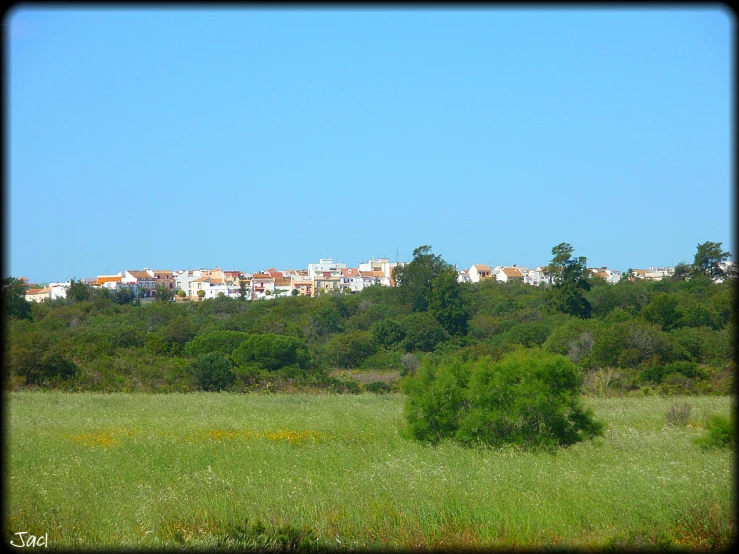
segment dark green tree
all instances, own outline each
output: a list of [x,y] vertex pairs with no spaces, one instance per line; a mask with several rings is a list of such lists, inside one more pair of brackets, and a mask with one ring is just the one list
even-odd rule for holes
[[433,281],[445,270],[453,267],[439,256],[431,253],[431,246],[424,245],[417,248],[413,251],[413,260],[404,266],[397,266],[393,273],[401,300],[410,306],[415,311],[420,312],[427,311],[431,301]]
[[677,281],[685,281],[690,276],[691,270],[691,266],[683,262],[679,262],[674,268],[674,271],[672,276],[672,280]]
[[26,287],[21,280],[11,277],[9,277],[2,280],[2,300],[5,316],[6,318],[23,319],[32,320],[31,305],[25,298]]
[[220,352],[213,352],[199,356],[193,363],[192,371],[202,389],[206,391],[216,391],[224,389],[234,383],[236,377],[231,368],[231,362],[227,356]]
[[66,293],[66,297],[69,302],[78,302],[86,300],[91,300],[93,297],[93,287],[83,282],[72,279]]
[[463,335],[467,333],[468,322],[470,318],[469,299],[463,286],[457,279],[457,271],[451,267],[443,270],[432,282],[432,288],[429,306],[429,312],[450,335]]
[[566,243],[561,243],[552,249],[553,258],[549,266],[549,273],[554,277],[554,283],[547,291],[547,303],[552,310],[583,318],[589,318],[591,314],[591,306],[584,294],[590,290],[589,273],[586,267],[587,261],[585,257],[572,258],[574,248]]
[[171,301],[174,295],[172,291],[162,285],[159,285],[156,290],[156,300],[162,302]]
[[722,279],[726,276],[724,271],[719,265],[727,260],[731,256],[730,252],[722,250],[722,243],[708,242],[697,245],[697,250],[692,267],[693,274],[698,275],[707,275],[714,280]]
[[239,284],[239,298],[241,301],[245,301],[247,296],[246,282],[244,279],[240,279]]
[[242,366],[254,364],[268,370],[276,370],[289,365],[297,365],[302,368],[306,368],[310,360],[307,348],[303,341],[295,337],[270,334],[252,335],[241,343],[232,353],[232,357],[235,363]]
[[674,295],[666,293],[656,293],[649,302],[641,311],[641,315],[647,321],[659,325],[663,331],[667,331],[674,327],[678,322],[683,314],[678,308],[678,302]]
[[448,339],[448,334],[430,313],[413,313],[404,317],[400,320],[404,331],[405,337],[401,343],[402,347],[408,352],[416,352],[418,351],[429,352],[433,351],[438,344]]
[[365,359],[373,354],[377,349],[377,345],[372,334],[366,331],[352,331],[334,336],[326,345],[326,355],[331,364],[337,367],[344,368],[357,368]]
[[520,348],[496,361],[486,356],[464,362],[455,357],[436,359],[425,359],[416,375],[408,377],[401,383],[406,396],[405,414],[412,435],[419,440],[436,443],[445,438],[454,439],[464,444],[501,446],[507,444],[516,444],[527,447],[553,449],[559,446],[567,446],[602,434],[603,424],[595,420],[591,411],[584,408],[580,400],[581,372],[563,356],[547,353],[540,350]]
[[130,304],[135,303],[136,297],[131,291],[128,287],[122,287],[116,291],[113,297],[114,302],[121,305]]

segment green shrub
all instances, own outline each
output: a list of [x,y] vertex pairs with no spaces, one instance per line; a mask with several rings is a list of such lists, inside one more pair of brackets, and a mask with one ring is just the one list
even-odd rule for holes
[[366,392],[378,393],[376,394],[383,393],[387,393],[391,392],[391,386],[387,383],[383,381],[377,381],[368,383],[363,387]]
[[367,358],[377,350],[377,346],[374,337],[371,333],[364,331],[353,331],[351,332],[338,334],[331,339],[326,346],[324,354],[332,365],[341,368],[356,368]]
[[407,396],[404,411],[411,435],[416,439],[437,444],[441,439],[454,437],[460,426],[461,408],[466,405],[465,392],[469,379],[470,363],[464,363],[456,357],[441,362],[437,359],[430,357],[423,360],[415,376],[408,376],[401,383],[402,390]]
[[663,365],[659,364],[651,365],[641,371],[643,381],[648,381],[656,383],[660,383],[664,381],[668,375],[675,374],[681,375],[688,379],[701,378],[705,378],[706,373],[703,369],[699,367],[697,363],[689,361],[678,361]]
[[706,425],[707,433],[703,436],[695,439],[695,443],[704,448],[734,448],[737,443],[737,433],[736,429],[735,418],[732,413],[732,419],[718,415],[711,416]]
[[307,367],[309,360],[308,352],[305,343],[296,337],[268,334],[252,335],[246,339],[234,350],[232,355],[234,362],[238,365],[247,365],[255,362],[259,367],[270,370],[275,370],[289,365],[296,364],[303,368]]
[[230,355],[244,340],[250,336],[248,333],[238,331],[220,330],[216,330],[196,336],[185,345],[184,351],[187,356],[195,357],[212,352],[219,352]]
[[582,407],[579,396],[582,379],[580,371],[563,356],[545,353],[539,349],[525,349],[520,348],[497,361],[485,357],[466,362],[453,358],[437,360],[425,359],[415,377],[407,377],[403,382],[403,391],[408,395],[405,411],[411,434],[417,439],[434,443],[445,438],[451,438],[468,445],[492,445],[517,444],[522,446],[551,448],[568,445],[602,434],[603,425],[594,419],[592,413]]
[[447,339],[449,335],[433,317],[427,313],[413,313],[403,318],[402,325],[406,335],[401,344],[407,352],[414,352],[418,351],[429,352],[433,351],[438,344]]
[[393,346],[399,343],[404,339],[406,334],[401,324],[394,320],[390,319],[385,319],[372,324],[371,331],[378,344],[387,347]]
[[194,375],[201,388],[206,391],[215,391],[227,388],[234,383],[236,376],[231,368],[231,362],[227,356],[219,352],[213,352],[199,356],[193,363],[192,370]]
[[361,369],[403,369],[402,360],[403,356],[402,352],[395,350],[391,350],[379,349],[379,350],[364,360],[359,367]]

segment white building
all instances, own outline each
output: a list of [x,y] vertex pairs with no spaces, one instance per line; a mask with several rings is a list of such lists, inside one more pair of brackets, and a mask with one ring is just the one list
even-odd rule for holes
[[321,276],[326,272],[330,272],[334,275],[340,275],[340,269],[347,267],[345,263],[334,262],[332,258],[320,259],[318,264],[308,264],[309,279],[314,280],[317,276]]
[[468,271],[469,278],[470,282],[474,283],[478,283],[485,280],[492,278],[492,270],[488,265],[484,264],[473,264]]

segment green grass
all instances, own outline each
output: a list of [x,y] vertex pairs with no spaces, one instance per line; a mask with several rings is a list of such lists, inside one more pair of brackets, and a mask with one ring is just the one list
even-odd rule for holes
[[690,397],[692,419],[686,427],[667,424],[667,413],[675,398],[643,397],[585,400],[607,427],[604,437],[551,455],[510,450],[471,450],[446,442],[435,448],[416,443],[403,436],[402,395],[249,395],[201,393],[163,395],[23,392],[6,395],[6,542],[18,531],[49,536],[49,547],[70,549],[195,547],[275,549],[314,545],[322,548],[408,548],[481,547],[520,548],[638,546],[703,548],[729,546],[735,529],[732,449],[703,449],[693,443],[710,414],[729,415],[732,400],[728,397]]

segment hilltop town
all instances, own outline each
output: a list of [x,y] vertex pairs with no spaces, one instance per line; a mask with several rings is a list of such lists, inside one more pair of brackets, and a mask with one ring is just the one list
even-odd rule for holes
[[[370,286],[396,286],[392,270],[408,262],[392,262],[387,258],[373,258],[354,267],[347,267],[346,263],[335,261],[331,258],[321,258],[318,263],[309,264],[307,269],[292,269],[278,270],[274,267],[251,273],[234,270],[213,269],[161,270],[145,268],[141,270],[125,270],[113,275],[99,275],[93,278],[85,278],[80,281],[95,288],[105,288],[112,292],[126,290],[134,297],[145,299],[164,294],[176,301],[199,301],[222,296],[247,300],[267,300],[290,295],[315,296],[328,293],[354,294]],[[458,270],[458,282],[463,283],[476,283],[490,279],[502,282],[517,282],[532,286],[550,285],[553,278],[547,273],[547,266],[528,267],[516,265],[491,267],[486,264],[473,264],[470,268]],[[605,267],[588,268],[593,275],[603,278],[608,284],[614,284],[623,278],[634,280],[659,280],[674,275],[675,267],[651,267],[623,272]],[[49,283],[43,286],[31,283],[23,276],[27,300],[38,302],[66,297],[66,292],[73,281]],[[725,271],[735,263],[728,261],[721,264]]]

